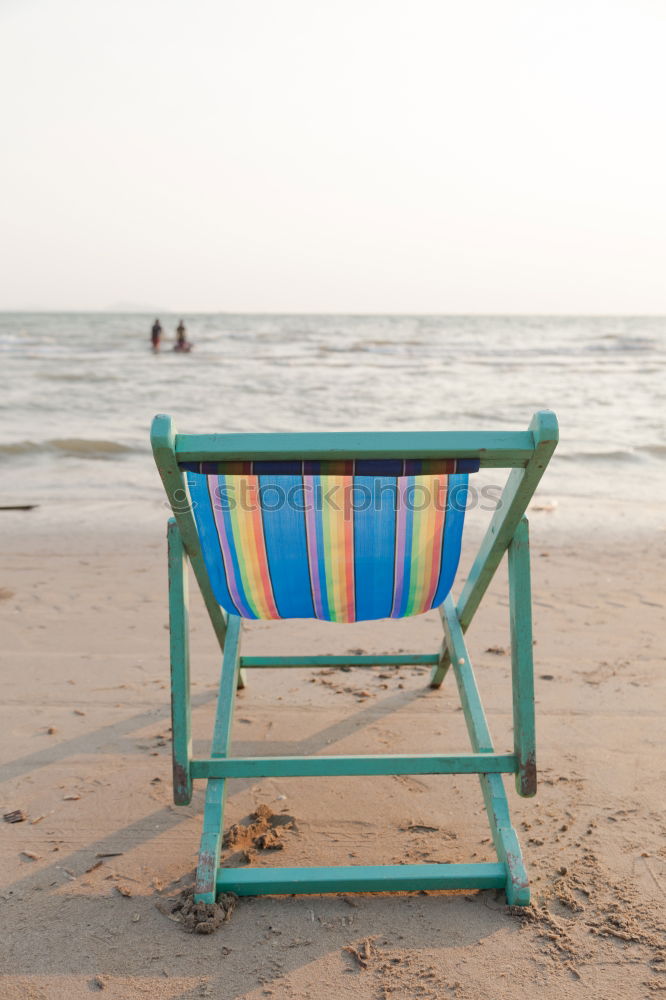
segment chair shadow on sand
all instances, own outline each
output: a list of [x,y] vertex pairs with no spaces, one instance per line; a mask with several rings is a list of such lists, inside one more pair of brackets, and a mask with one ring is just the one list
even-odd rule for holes
[[[381,956],[395,948],[413,968],[435,947],[465,947],[501,930],[517,932],[520,925],[508,915],[495,890],[484,890],[477,893],[363,894],[353,898],[331,895],[249,897],[240,901],[231,921],[212,937],[189,936],[157,910],[154,904],[194,883],[194,869],[161,888],[127,899],[116,893],[101,895],[99,891],[76,892],[76,884],[86,880],[100,855],[137,850],[176,830],[184,822],[196,821],[196,802],[192,808],[165,806],[82,846],[7,886],[3,893],[7,918],[42,927],[47,947],[11,956],[12,976],[37,978],[51,974],[89,977],[93,988],[95,975],[152,981],[154,964],[158,959],[161,978],[183,983],[170,997],[187,1000],[201,997],[201,976],[219,977],[225,984],[224,998],[245,995],[252,984],[268,984],[314,963],[334,961],[350,972],[361,968],[352,951],[345,950],[367,939]],[[438,697],[437,693],[423,688],[389,693],[306,738],[294,741],[237,741],[236,746],[251,753],[260,745],[264,751],[313,755],[424,698]],[[9,763],[5,773],[13,777],[83,754],[99,753],[99,742],[114,744],[111,753],[142,755],[130,736],[148,725],[166,721],[168,709],[163,705],[157,710],[146,711]],[[257,922],[277,929],[254,943],[250,959],[245,943],[249,933],[255,939]],[[201,711],[214,701],[215,691],[195,695],[192,706]],[[235,780],[228,795],[233,799],[253,784],[250,778]],[[278,932],[285,944],[276,959],[275,940]],[[134,961],[138,934],[142,939],[140,954]],[[130,909],[141,917],[135,923],[129,915]],[[153,862],[152,875],[160,874]],[[432,926],[439,928],[434,941]],[[390,962],[399,960],[391,951]]]

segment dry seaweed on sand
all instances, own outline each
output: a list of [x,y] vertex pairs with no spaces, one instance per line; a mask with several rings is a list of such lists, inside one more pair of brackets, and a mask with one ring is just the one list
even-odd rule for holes
[[366,938],[357,946],[351,945],[343,947],[343,951],[350,954],[356,961],[361,968],[367,969],[375,953],[372,938]]
[[26,821],[28,817],[24,810],[18,809],[5,813],[3,816],[4,821],[11,824],[22,822]]
[[237,849],[249,859],[255,850],[280,850],[284,848],[283,835],[284,831],[295,829],[294,817],[283,814],[275,814],[266,804],[262,804],[250,815],[248,824],[235,824],[231,826],[225,835],[223,844],[225,848]]
[[179,922],[187,933],[206,934],[211,934],[223,924],[229,921],[235,908],[238,898],[234,893],[225,893],[220,895],[215,903],[211,904],[207,903],[194,902],[194,889],[190,887],[182,890],[175,899],[160,899],[156,904],[158,910],[175,922]]

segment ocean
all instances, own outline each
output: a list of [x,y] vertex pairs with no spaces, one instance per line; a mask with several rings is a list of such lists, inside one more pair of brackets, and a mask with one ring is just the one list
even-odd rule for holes
[[141,519],[142,513],[162,511],[163,500],[148,441],[151,418],[157,412],[172,413],[179,430],[191,432],[287,431],[341,429],[524,429],[535,409],[554,408],[560,421],[561,443],[539,491],[547,507],[562,504],[569,512],[591,507],[631,514],[639,500],[658,518],[666,484],[666,317],[635,317],[245,315],[201,314],[184,317],[194,349],[188,356],[172,352],[178,315],[160,316],[166,335],[160,355],[153,355],[148,341],[153,315],[97,313],[0,313],[1,414],[0,429],[0,504],[39,504],[40,517],[76,506],[80,516]]

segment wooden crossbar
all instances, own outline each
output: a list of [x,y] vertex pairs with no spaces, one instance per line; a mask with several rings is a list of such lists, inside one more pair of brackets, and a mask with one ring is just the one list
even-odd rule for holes
[[517,761],[515,754],[502,754],[480,753],[476,754],[328,755],[310,757],[292,756],[268,757],[232,757],[225,759],[205,758],[193,759],[190,764],[191,778],[221,778],[319,776],[359,776],[382,775],[515,773]]
[[240,896],[250,895],[355,892],[369,892],[505,888],[506,868],[502,863],[447,864],[423,863],[410,865],[348,866],[274,868],[220,868],[217,877],[217,892],[233,892]]
[[305,668],[328,667],[364,667],[383,666],[428,665],[436,664],[439,659],[439,654],[415,654],[375,655],[367,654],[304,656],[241,656],[241,665],[245,668],[267,668],[278,667]]

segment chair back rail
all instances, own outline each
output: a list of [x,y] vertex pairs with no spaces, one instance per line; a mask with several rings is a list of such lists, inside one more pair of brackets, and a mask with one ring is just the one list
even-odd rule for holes
[[[178,463],[236,460],[283,460],[298,459],[328,461],[351,459],[422,458],[478,458],[482,468],[521,468],[526,466],[535,448],[534,436],[530,430],[522,432],[489,431],[413,432],[354,432],[223,434],[194,435],[175,434],[175,454]],[[170,418],[156,416],[156,420]]]

